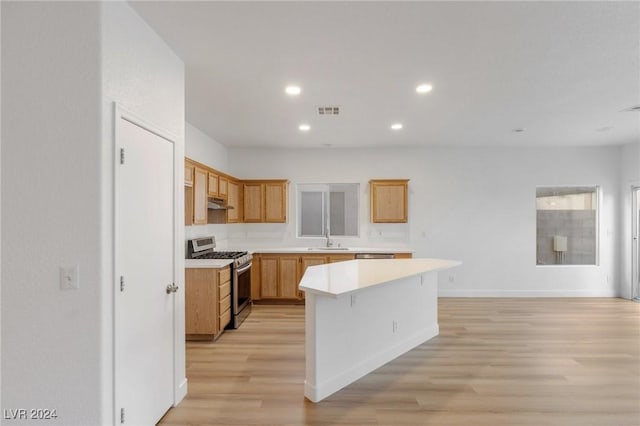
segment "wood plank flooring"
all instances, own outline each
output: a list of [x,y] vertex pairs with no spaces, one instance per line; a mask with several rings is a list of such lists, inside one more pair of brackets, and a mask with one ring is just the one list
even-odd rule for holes
[[600,298],[542,299],[476,298],[440,298],[439,303],[440,335],[395,360],[315,405],[303,398],[304,365],[304,306],[256,306],[240,329],[226,333],[215,343],[187,343],[187,370],[189,394],[181,404],[167,412],[160,425],[489,425],[640,426],[640,304],[622,299]]

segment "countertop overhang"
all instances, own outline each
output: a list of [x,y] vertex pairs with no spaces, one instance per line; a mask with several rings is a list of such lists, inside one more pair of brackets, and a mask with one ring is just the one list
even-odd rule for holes
[[308,267],[299,285],[299,290],[325,296],[335,297],[403,278],[428,272],[438,271],[461,265],[462,261],[426,258],[415,258],[413,259],[377,259],[355,260]]

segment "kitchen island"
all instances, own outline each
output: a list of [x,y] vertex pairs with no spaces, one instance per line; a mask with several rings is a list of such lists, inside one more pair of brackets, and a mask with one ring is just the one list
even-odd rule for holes
[[374,260],[358,260],[308,267],[298,287],[306,293],[305,298],[305,352],[306,362],[305,397],[314,402],[318,402],[409,350],[438,335],[439,331],[437,316],[437,272],[460,265],[460,261],[435,259],[378,259]]

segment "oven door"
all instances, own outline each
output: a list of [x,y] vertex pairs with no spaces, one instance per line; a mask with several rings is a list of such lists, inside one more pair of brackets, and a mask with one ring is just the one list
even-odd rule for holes
[[233,292],[234,292],[233,301],[233,314],[236,315],[247,305],[251,302],[251,262],[239,268],[234,269]]

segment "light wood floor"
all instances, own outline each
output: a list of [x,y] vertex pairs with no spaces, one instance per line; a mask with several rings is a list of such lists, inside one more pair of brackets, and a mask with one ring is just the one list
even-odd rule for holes
[[304,364],[304,306],[257,306],[240,329],[226,333],[215,343],[187,343],[187,369],[189,395],[179,406],[169,411],[160,424],[165,425],[421,425],[523,425],[640,426],[640,304],[622,299],[539,299],[439,298],[440,335],[395,360],[315,405],[303,398]]

